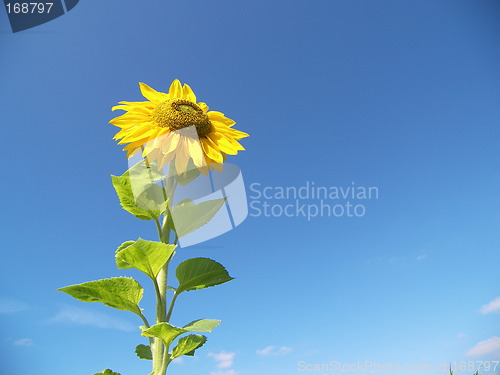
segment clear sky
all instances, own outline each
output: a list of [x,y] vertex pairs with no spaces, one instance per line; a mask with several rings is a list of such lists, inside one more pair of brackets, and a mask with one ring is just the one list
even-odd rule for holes
[[[225,265],[235,280],[211,289],[181,295],[172,320],[177,326],[202,317],[223,320],[194,358],[171,366],[171,375],[263,375],[330,374],[334,371],[307,372],[304,364],[375,362],[407,365],[500,359],[500,176],[499,172],[500,116],[500,3],[492,0],[393,1],[387,0],[234,1],[220,0],[150,1],[83,1],[64,16],[33,29],[11,34],[4,9],[0,10],[0,73],[2,161],[2,270],[0,276],[0,375],[89,375],[109,367],[123,375],[146,375],[151,364],[134,356],[134,347],[147,341],[139,336],[139,322],[133,314],[75,300],[55,289],[68,285],[120,275],[137,277],[147,290],[141,306],[149,315],[153,310],[151,285],[135,271],[115,269],[114,251],[121,242],[139,237],[156,240],[154,223],[139,221],[120,208],[109,175],[123,173],[127,167],[125,155],[112,139],[117,129],[107,123],[114,115],[109,109],[120,100],[140,101],[139,80],[163,92],[176,77],[191,86],[202,101],[237,121],[236,128],[251,134],[241,142],[247,150],[229,160],[241,167],[251,205],[250,216],[235,230],[199,245],[178,250],[177,261],[197,256],[210,257]],[[363,204],[363,215],[303,217],[299,206],[318,207],[320,200],[268,197],[280,187],[299,188],[313,183],[326,188],[376,187],[379,194],[368,199],[326,199],[327,205]],[[276,218],[263,215],[263,204],[273,207]],[[412,373],[445,374],[431,368]],[[289,215],[276,215],[289,203]],[[375,373],[371,370],[343,372],[349,374]],[[267,186],[267,198],[259,196]]]

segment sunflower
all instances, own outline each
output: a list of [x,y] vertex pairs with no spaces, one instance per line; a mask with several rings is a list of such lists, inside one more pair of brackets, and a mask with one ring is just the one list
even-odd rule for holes
[[127,151],[127,158],[139,152],[150,161],[156,161],[161,168],[173,160],[178,174],[186,173],[190,160],[201,172],[206,173],[207,168],[214,167],[220,170],[227,154],[236,155],[238,151],[245,150],[237,141],[249,135],[233,128],[235,122],[220,112],[208,110],[208,106],[203,102],[198,102],[193,90],[187,84],[181,85],[180,81],[176,79],[172,83],[167,93],[159,92],[143,83],[139,83],[141,92],[147,100],[140,102],[122,101],[111,110],[124,110],[126,113],[111,120],[111,124],[121,129],[113,138],[119,140],[118,145],[126,144],[123,150]]

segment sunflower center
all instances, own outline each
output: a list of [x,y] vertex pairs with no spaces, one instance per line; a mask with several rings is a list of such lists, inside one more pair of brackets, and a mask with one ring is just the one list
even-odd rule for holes
[[179,130],[186,127],[195,126],[199,137],[204,137],[212,131],[212,125],[207,115],[194,103],[184,99],[170,99],[159,104],[152,112],[152,119],[159,127],[167,127],[173,131]]

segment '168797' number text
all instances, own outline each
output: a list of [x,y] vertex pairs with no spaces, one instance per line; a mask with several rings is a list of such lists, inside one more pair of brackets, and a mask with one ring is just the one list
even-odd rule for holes
[[53,3],[37,2],[31,2],[29,3],[6,3],[7,12],[17,14],[26,14],[30,13],[32,14],[36,13],[40,14],[45,13],[50,13]]

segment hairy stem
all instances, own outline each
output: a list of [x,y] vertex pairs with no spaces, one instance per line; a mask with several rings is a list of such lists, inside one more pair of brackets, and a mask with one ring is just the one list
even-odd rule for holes
[[[141,313],[138,314],[142,321],[143,321],[146,328],[150,328],[150,326],[148,322],[146,317]],[[148,336],[150,347],[152,347],[153,343],[153,338],[149,337]]]
[[[154,283],[157,297],[156,316],[156,323],[167,322],[171,314],[173,305],[175,301],[176,295],[173,298],[167,315],[167,290],[168,270],[170,261],[175,253],[173,253],[171,257],[161,269]],[[172,197],[173,193],[172,188],[172,179],[167,180],[165,178],[162,183],[165,199],[167,203],[163,217],[163,224],[157,218],[155,222],[160,242],[169,244],[171,228],[169,222],[170,212],[168,206],[168,202]],[[159,338],[155,338],[152,350],[153,360],[153,375],[165,375],[169,362],[169,350]]]
[[[156,307],[156,322],[157,324],[165,321],[166,313],[166,272],[164,267],[159,273],[154,283],[157,296]],[[162,366],[162,359],[164,355],[165,348],[163,342],[158,338],[154,338],[154,347],[152,348],[153,362],[153,373],[156,375],[160,375]]]
[[164,353],[162,361],[162,365],[160,371],[160,375],[165,375],[166,373],[167,368],[170,362],[168,352],[169,348],[167,347]]
[[170,304],[168,312],[166,316],[166,322],[169,322],[170,320],[174,305],[178,295],[177,293],[174,293],[174,295]]

